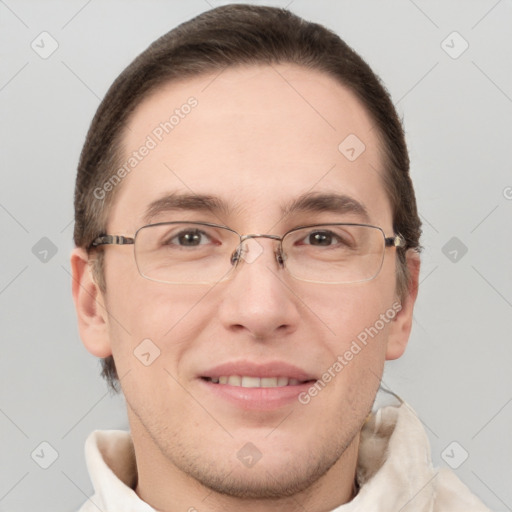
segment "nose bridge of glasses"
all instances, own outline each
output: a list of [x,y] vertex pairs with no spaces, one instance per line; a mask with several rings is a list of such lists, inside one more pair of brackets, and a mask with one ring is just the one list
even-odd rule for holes
[[[248,263],[253,263],[263,252],[263,245],[258,242],[255,238],[266,238],[280,242],[281,242],[283,238],[277,235],[263,234],[248,234],[240,236],[240,243],[237,251],[232,258],[232,263],[238,262],[241,259]],[[273,251],[279,264],[283,263],[281,252],[281,245],[280,243],[278,249]]]
[[262,238],[269,238],[269,239],[281,241],[282,239],[283,238],[277,235],[265,234],[247,234],[245,235],[241,235],[240,239],[241,243],[249,239]]

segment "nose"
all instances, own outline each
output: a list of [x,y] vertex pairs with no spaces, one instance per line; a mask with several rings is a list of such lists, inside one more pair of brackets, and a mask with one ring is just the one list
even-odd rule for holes
[[230,331],[244,332],[256,339],[264,340],[291,333],[296,329],[301,317],[299,309],[300,301],[290,288],[287,277],[280,263],[279,256],[276,252],[276,242],[272,240],[251,238],[243,242],[243,248],[241,256],[233,276],[225,285],[225,292],[218,311],[221,323]]

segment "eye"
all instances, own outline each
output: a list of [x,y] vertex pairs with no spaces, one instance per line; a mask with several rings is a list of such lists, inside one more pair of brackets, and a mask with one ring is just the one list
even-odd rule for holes
[[185,247],[194,247],[207,244],[211,241],[210,237],[203,231],[196,229],[187,229],[189,230],[184,230],[175,235],[166,242],[169,245],[173,244]]
[[324,231],[315,231],[310,233],[303,239],[303,243],[314,246],[321,246],[319,247],[335,245],[344,242],[341,238],[331,231]]

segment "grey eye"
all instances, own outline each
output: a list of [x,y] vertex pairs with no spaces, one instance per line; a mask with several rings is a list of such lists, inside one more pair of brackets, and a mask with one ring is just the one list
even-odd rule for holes
[[167,243],[172,244],[189,247],[193,247],[205,244],[209,242],[209,238],[203,231],[197,230],[186,230],[188,231],[183,231],[171,238]]
[[316,232],[312,233],[307,236],[308,243],[311,245],[320,246],[330,246],[333,242],[336,243],[339,239],[331,232],[324,231],[320,232]]

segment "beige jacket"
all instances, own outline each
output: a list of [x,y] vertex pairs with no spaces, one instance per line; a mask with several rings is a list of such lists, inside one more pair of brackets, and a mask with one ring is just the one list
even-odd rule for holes
[[[429,443],[422,424],[408,405],[403,402],[399,407],[389,406],[380,409],[369,418],[362,431],[357,472],[357,478],[360,489],[357,495],[351,502],[336,508],[334,512],[491,512],[449,469],[434,469],[431,464]],[[86,441],[85,450],[87,466],[96,493],[82,507],[79,512],[156,512],[153,508],[139,498],[133,490],[137,477],[133,444],[129,432],[113,430],[92,432]]]

